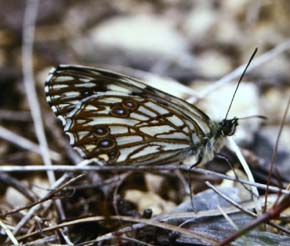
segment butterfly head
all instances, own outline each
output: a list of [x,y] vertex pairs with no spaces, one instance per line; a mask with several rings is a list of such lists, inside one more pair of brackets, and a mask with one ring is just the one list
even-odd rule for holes
[[226,119],[222,120],[219,124],[219,128],[217,132],[217,137],[222,136],[226,137],[227,136],[232,136],[235,132],[238,125],[238,118],[235,117],[231,119]]
[[203,147],[200,150],[200,154],[199,152],[200,160],[196,163],[204,163],[213,159],[216,152],[217,154],[225,144],[226,137],[231,136],[234,134],[238,125],[238,121],[239,119],[235,117],[236,118],[229,119],[225,119],[219,122],[215,121],[211,121],[210,127],[211,131],[210,132],[205,138],[203,143]]

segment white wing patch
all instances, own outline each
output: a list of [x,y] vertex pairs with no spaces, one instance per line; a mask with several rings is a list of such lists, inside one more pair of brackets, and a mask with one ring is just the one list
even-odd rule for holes
[[101,103],[107,103],[111,104],[118,103],[122,102],[122,99],[121,98],[111,97],[107,97],[105,98],[100,98],[98,101]]
[[156,112],[157,112],[162,115],[164,114],[168,114],[169,112],[168,110],[160,106],[155,103],[150,102],[148,102],[144,104],[146,105],[146,106],[152,109]]
[[108,89],[112,91],[114,91],[121,92],[121,93],[129,95],[131,91],[129,89],[119,86],[112,84],[108,86]]
[[178,139],[183,140],[181,139],[185,140],[188,139],[188,136],[183,133],[179,132],[173,132],[175,133],[167,134],[162,133],[162,136],[161,133],[158,137],[160,138],[167,139]]
[[122,124],[126,125],[133,126],[139,122],[137,120],[129,119],[120,119],[112,117],[96,117],[96,118],[89,122],[87,125],[92,126],[102,124],[110,125],[111,124]]
[[135,113],[131,113],[130,116],[131,118],[141,121],[148,121],[150,118],[146,116],[139,114]]
[[131,156],[131,159],[141,158],[142,157],[153,154],[159,152],[160,152],[160,146],[158,145],[154,145],[156,146],[149,146],[145,147],[141,150],[139,151],[135,154]]
[[166,125],[163,125],[159,126],[153,126],[141,127],[140,130],[144,133],[148,135],[153,136],[160,134],[167,133],[172,131],[172,133],[175,129],[173,127]]
[[167,117],[167,118],[171,123],[177,126],[181,126],[184,125],[184,122],[179,118],[175,115],[171,115],[173,116]]
[[55,81],[58,82],[65,82],[74,80],[74,77],[68,76],[63,76],[55,78]]
[[128,127],[120,126],[109,126],[110,130],[110,133],[113,135],[120,134],[124,134],[128,133]]
[[150,110],[145,108],[146,107],[140,106],[138,109],[138,111],[150,117],[156,117],[157,115],[157,114]]
[[130,136],[116,137],[117,144],[121,146],[122,145],[133,143],[140,142],[144,139],[141,136],[131,135]]

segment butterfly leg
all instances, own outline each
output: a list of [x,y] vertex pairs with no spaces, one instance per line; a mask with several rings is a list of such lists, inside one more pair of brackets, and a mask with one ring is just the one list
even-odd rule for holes
[[[233,166],[230,162],[228,158],[224,155],[220,154],[216,154],[215,156],[220,159],[224,160],[227,163],[231,170],[233,170],[233,172],[235,176],[235,177],[238,181],[239,178]],[[245,189],[246,190],[251,193],[251,189],[248,188],[245,184],[241,183],[242,185]]]
[[203,154],[204,153],[200,153],[198,156],[198,157],[194,164],[193,164],[189,167],[189,171],[191,169],[202,162],[203,156],[202,158]]
[[195,163],[190,166],[187,172],[187,178],[188,182],[189,190],[190,199],[192,208],[193,211],[197,212],[196,209],[196,207],[194,203],[194,199],[192,191],[192,187],[191,180],[190,171],[192,168],[200,163],[201,163],[202,159],[202,154],[199,154],[197,159]]

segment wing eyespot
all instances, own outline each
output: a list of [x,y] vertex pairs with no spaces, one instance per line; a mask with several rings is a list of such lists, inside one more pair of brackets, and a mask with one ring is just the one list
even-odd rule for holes
[[115,144],[111,139],[107,138],[102,140],[101,140],[98,145],[100,148],[105,149],[110,149],[114,147],[115,145]]
[[126,99],[124,99],[122,105],[123,103],[123,106],[131,110],[136,110],[138,107],[138,103],[132,100]]
[[94,128],[94,134],[98,136],[96,137],[101,137],[105,136],[109,134],[109,130],[108,127],[103,126],[99,126],[99,125],[95,127]]
[[117,106],[113,106],[111,110],[111,114],[114,116],[121,117],[127,117],[129,113],[128,110],[127,110],[121,106],[119,105],[115,105]]

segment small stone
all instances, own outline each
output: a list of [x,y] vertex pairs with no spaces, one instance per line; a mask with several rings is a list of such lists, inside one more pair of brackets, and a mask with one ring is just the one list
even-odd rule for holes
[[203,40],[207,40],[214,30],[214,27],[218,17],[215,11],[207,7],[200,7],[193,9],[193,10],[189,15],[187,19],[185,24],[184,29],[185,34],[189,37],[193,44],[198,44]]
[[132,190],[127,190],[125,193],[124,198],[127,200],[136,204],[140,213],[141,213],[146,209],[151,209],[153,213],[153,215],[157,215],[163,213],[169,212],[176,206],[174,202],[164,200],[163,198],[159,196],[155,193],[150,191],[148,192],[144,192],[137,190]]
[[12,204],[13,204],[14,207],[21,207],[26,206],[28,201],[27,198],[20,193],[18,191],[11,187],[8,187],[5,195],[5,199],[7,203]]
[[207,51],[205,52],[204,52],[198,57],[197,61],[200,71],[201,74],[208,77],[218,77],[223,75],[231,71],[232,68],[231,64],[230,59],[218,52],[214,51]]
[[158,55],[173,57],[171,56],[177,57],[188,48],[185,39],[175,29],[169,22],[157,17],[151,16],[132,16],[128,17],[116,17],[96,27],[91,33],[91,37],[96,46],[104,46],[122,49],[132,52],[149,52]]

